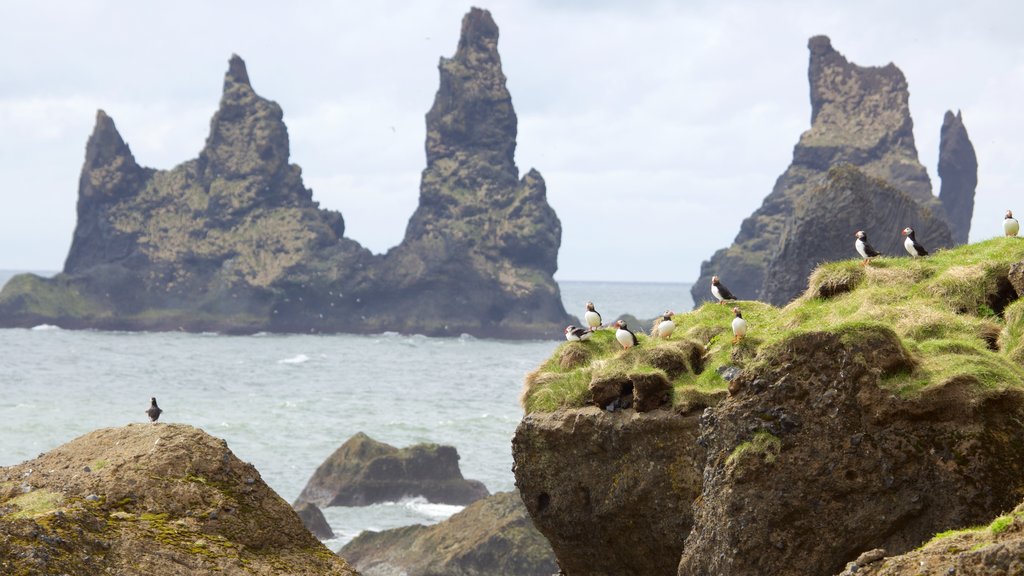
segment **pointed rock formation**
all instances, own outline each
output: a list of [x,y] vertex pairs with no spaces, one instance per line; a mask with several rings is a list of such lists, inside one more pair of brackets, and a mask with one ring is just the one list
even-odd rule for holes
[[[768,291],[768,270],[780,255],[782,237],[798,205],[804,201],[834,164],[851,163],[869,176],[883,179],[936,216],[936,222],[947,227],[942,205],[932,192],[927,173],[919,161],[913,135],[913,125],[908,106],[909,94],[905,77],[894,64],[881,67],[863,67],[850,63],[834,49],[826,36],[816,36],[809,40],[810,59],[809,76],[812,111],[811,128],[802,134],[794,149],[793,162],[780,177],[760,208],[743,222],[732,246],[718,251],[701,265],[701,274],[691,291],[695,304],[711,300],[709,288],[711,276],[718,275],[740,299],[760,299],[782,305],[801,291]],[[836,212],[825,212],[826,219],[812,222],[819,232],[838,224]],[[849,230],[850,238],[857,229],[871,229],[870,223]],[[813,253],[818,262],[826,259],[825,253]],[[870,237],[880,240],[883,234],[876,232]],[[857,219],[857,214],[847,214],[844,218]],[[943,232],[935,230],[936,237],[943,237]],[[797,263],[803,269],[807,263]]]
[[52,280],[23,275],[0,293],[0,325],[58,324],[64,327],[245,332],[383,332],[537,338],[557,334],[569,321],[554,281],[561,230],[559,220],[547,202],[543,178],[533,169],[520,180],[514,157],[517,122],[497,51],[498,29],[487,11],[474,9],[465,17],[456,56],[440,60],[441,87],[427,118],[427,167],[423,173],[419,208],[410,220],[404,242],[380,257],[347,238],[341,213],[320,209],[303,183],[300,167],[289,163],[289,139],[280,106],[254,92],[244,61],[236,55],[231,56],[220,103],[200,157],[163,172],[139,167],[108,117],[101,112],[89,144],[79,192],[79,220],[64,275]]
[[951,111],[947,111],[944,117],[940,135],[940,150],[938,166],[938,173],[941,179],[940,198],[949,220],[954,242],[958,244],[967,243],[973,214],[974,200],[977,183],[977,160],[974,149],[963,123],[960,111],[954,116]]

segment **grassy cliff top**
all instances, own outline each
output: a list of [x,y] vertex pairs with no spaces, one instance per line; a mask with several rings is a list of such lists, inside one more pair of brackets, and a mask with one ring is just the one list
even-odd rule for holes
[[563,343],[548,361],[527,376],[521,400],[526,412],[551,411],[564,407],[581,407],[589,403],[589,383],[606,378],[660,372],[673,385],[673,404],[680,409],[712,403],[724,396],[728,383],[721,375],[731,370],[768,366],[778,358],[776,352],[789,338],[811,332],[833,332],[845,338],[897,338],[913,360],[914,368],[884,379],[882,384],[904,397],[914,397],[924,388],[967,379],[986,389],[1024,386],[1024,307],[1011,280],[1011,265],[1024,262],[1024,238],[999,238],[941,251],[924,258],[878,257],[864,268],[858,259],[823,264],[810,275],[806,293],[781,309],[756,301],[736,301],[749,325],[747,337],[738,344],[732,343],[732,305],[705,304],[694,311],[673,316],[677,328],[669,340],[637,334],[641,345],[624,351],[614,339],[614,329],[597,331],[589,341]]

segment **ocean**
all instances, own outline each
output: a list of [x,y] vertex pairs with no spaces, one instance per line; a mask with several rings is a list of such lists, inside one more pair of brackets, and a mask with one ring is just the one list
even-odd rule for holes
[[[209,334],[70,331],[49,325],[30,329],[0,329],[0,467],[19,463],[95,429],[145,421],[150,396],[155,396],[164,411],[161,421],[191,424],[225,440],[238,457],[255,465],[264,480],[288,502],[293,502],[319,464],[357,431],[398,448],[425,441],[456,446],[464,477],[482,481],[491,492],[513,490],[511,439],[522,414],[518,399],[524,375],[544,361],[563,340],[562,333],[552,334],[550,340],[510,341],[406,335],[277,335],[229,336]],[[646,320],[670,308],[680,313],[692,308],[688,284],[673,284],[560,281],[565,309],[581,317],[586,300],[593,301],[607,322],[625,312]],[[361,507],[329,507],[322,511],[338,537],[325,543],[335,551],[362,531],[439,522],[462,508],[412,500]],[[0,271],[0,286],[12,274]]]

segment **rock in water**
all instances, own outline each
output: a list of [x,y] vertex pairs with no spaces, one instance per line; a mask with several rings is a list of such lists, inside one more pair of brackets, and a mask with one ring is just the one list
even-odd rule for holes
[[306,530],[296,513],[264,482],[254,467],[237,459],[224,442],[188,425],[172,424],[157,426],[133,424],[124,427],[96,430],[25,463],[0,470],[0,573],[6,574],[238,575],[249,574],[276,574],[356,576],[356,572],[342,559],[329,551]]
[[[697,306],[711,298],[706,286],[716,274],[728,279],[731,290],[742,300],[759,299],[782,305],[801,291],[767,291],[768,270],[776,259],[780,259],[779,248],[787,229],[787,222],[834,165],[844,163],[852,164],[869,176],[884,180],[932,214],[934,221],[948,228],[942,204],[932,193],[931,183],[917,155],[908,103],[909,93],[904,74],[893,64],[882,67],[862,67],[850,63],[834,49],[826,36],[816,36],[809,40],[810,59],[809,74],[812,111],[811,128],[803,133],[794,149],[792,163],[780,177],[760,208],[744,221],[732,246],[718,251],[701,265],[701,275],[690,291]],[[847,235],[843,242],[843,258],[848,257],[848,236],[863,228],[872,239],[882,240],[887,232],[871,229],[870,222],[859,218],[859,213],[841,214],[832,210],[827,220],[814,222],[815,229],[841,225],[842,219],[856,220],[862,223],[841,232]],[[823,254],[817,261],[794,263],[800,269],[825,260]],[[935,230],[935,235],[949,237],[948,231]],[[892,230],[896,236],[905,224]],[[935,247],[950,246],[948,241]],[[795,280],[801,281],[806,277],[801,274]]]
[[547,576],[559,572],[549,542],[534,528],[517,492],[502,492],[479,500],[448,519],[432,526],[416,525],[378,532],[363,532],[338,552],[347,559],[365,576],[390,576],[396,574],[423,576],[442,574],[465,576]]
[[307,502],[302,502],[294,507],[303,524],[313,535],[322,540],[333,539],[335,535],[320,509],[314,504]]
[[458,465],[459,455],[453,447],[433,444],[420,444],[401,449],[374,440],[360,432],[344,443],[317,469],[297,499],[297,503],[310,502],[320,507],[333,506],[363,506],[383,502],[394,502],[405,498],[422,497],[433,503],[465,505],[487,496],[489,492],[480,481],[464,479]]
[[427,167],[423,172],[419,207],[410,219],[404,241],[384,255],[375,255],[344,235],[345,221],[340,213],[320,208],[303,183],[300,166],[289,163],[289,140],[280,105],[255,93],[243,60],[232,55],[224,81],[220,107],[211,120],[209,135],[199,157],[164,172],[140,167],[109,117],[100,110],[87,150],[79,188],[78,223],[63,273],[53,280],[26,274],[11,280],[0,294],[0,326],[30,326],[47,323],[69,328],[246,332],[398,332],[457,336],[464,333],[487,337],[534,338],[555,334],[574,319],[565,312],[554,277],[561,234],[560,222],[547,201],[544,179],[533,169],[520,179],[513,160],[517,123],[497,50],[498,29],[488,12],[474,8],[465,16],[456,56],[440,60],[440,89],[427,118]]
[[954,242],[958,244],[967,243],[972,219],[977,180],[978,163],[975,152],[964,125],[960,111],[955,115],[950,111],[946,111],[940,134],[940,150],[938,166],[938,173],[941,179],[941,185],[939,197],[945,209],[949,221]]

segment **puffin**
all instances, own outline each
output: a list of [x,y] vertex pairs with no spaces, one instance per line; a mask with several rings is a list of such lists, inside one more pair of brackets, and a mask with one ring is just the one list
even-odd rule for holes
[[622,346],[624,349],[628,349],[639,344],[635,334],[629,330],[628,330],[626,322],[622,320],[618,320],[615,324],[617,328],[615,335],[617,340]]
[[855,247],[858,252],[864,259],[861,266],[868,265],[871,257],[879,256],[880,254],[877,250],[872,247],[868,240],[866,233],[863,231],[857,231],[855,234],[856,238]]
[[1014,218],[1011,210],[1007,210],[1005,216],[1003,223],[1004,234],[1008,237],[1016,237],[1019,231],[1019,222]]
[[718,276],[713,276],[711,282],[711,290],[713,295],[719,302],[719,304],[723,304],[727,300],[735,300],[737,299],[729,290],[725,285],[721,283]]
[[901,232],[906,238],[904,242],[904,245],[907,251],[912,257],[927,256],[928,252],[923,246],[916,241],[914,230],[908,226]]
[[574,325],[570,325],[565,328],[565,338],[569,341],[581,341],[588,340],[592,334],[591,330],[578,327]]
[[670,310],[664,313],[655,330],[654,334],[662,338],[670,338],[675,328],[675,325],[672,319],[675,313]]
[[593,302],[586,302],[586,311],[584,315],[584,318],[587,324],[591,328],[597,328],[601,326],[602,320],[601,315],[596,311]]
[[737,307],[733,307],[733,312],[735,316],[732,322],[732,329],[734,334],[733,343],[735,344],[742,340],[746,334],[748,325],[746,321],[742,316],[741,310]]
[[151,398],[151,406],[145,411],[149,417],[151,422],[156,422],[163,410],[158,407],[155,397]]

